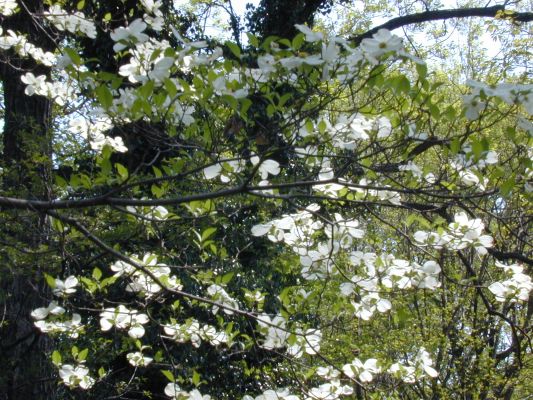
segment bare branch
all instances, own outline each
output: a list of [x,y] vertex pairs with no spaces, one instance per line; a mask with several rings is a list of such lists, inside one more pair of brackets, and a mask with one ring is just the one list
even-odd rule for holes
[[[504,5],[498,5],[490,7],[464,8],[426,11],[421,13],[407,15],[394,18],[359,35],[352,36],[349,40],[358,45],[364,38],[371,38],[378,30],[383,29],[393,30],[407,25],[416,24],[432,21],[460,18],[477,17],[495,18],[498,12],[505,11]],[[514,22],[520,22],[524,23],[533,21],[533,12],[516,12],[508,16]]]

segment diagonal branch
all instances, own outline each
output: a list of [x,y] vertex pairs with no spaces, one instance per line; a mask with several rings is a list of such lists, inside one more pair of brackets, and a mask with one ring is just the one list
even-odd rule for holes
[[[458,18],[479,17],[483,17],[492,18],[496,17],[499,12],[506,11],[504,5],[497,5],[490,7],[464,8],[427,11],[398,17],[392,19],[361,34],[352,36],[349,40],[358,45],[363,39],[372,37],[378,30],[383,29],[393,30],[408,25],[422,23],[432,21]],[[529,22],[533,21],[533,12],[513,12],[506,16],[514,22]]]

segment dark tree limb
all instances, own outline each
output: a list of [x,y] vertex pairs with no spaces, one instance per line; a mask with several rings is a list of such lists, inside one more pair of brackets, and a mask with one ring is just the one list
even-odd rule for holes
[[[407,15],[394,18],[361,34],[350,37],[350,41],[358,45],[363,39],[372,37],[378,30],[383,29],[393,30],[407,25],[416,24],[432,21],[460,18],[477,17],[495,18],[498,12],[505,11],[504,5],[498,5],[490,7],[466,8],[427,11],[420,13]],[[511,14],[507,17],[514,22],[519,22],[523,23],[533,21],[533,12],[520,12]]]

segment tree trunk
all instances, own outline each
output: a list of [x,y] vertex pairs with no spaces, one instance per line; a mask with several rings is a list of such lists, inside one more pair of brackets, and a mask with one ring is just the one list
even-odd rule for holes
[[[45,285],[41,277],[41,265],[36,265],[25,255],[46,242],[47,236],[46,217],[35,214],[0,211],[0,305],[2,312],[0,327],[1,344],[0,349],[0,399],[55,399],[51,377],[54,371],[51,367],[46,354],[50,341],[34,327],[30,314],[33,309],[44,305]],[[51,199],[50,186],[52,158],[50,127],[51,102],[42,96],[27,96],[21,76],[28,72],[49,76],[51,69],[36,64],[32,59],[19,57],[13,50],[0,52],[0,77],[2,84],[5,112],[3,137],[2,194],[28,198]],[[4,32],[10,29],[27,37],[28,41],[45,50],[53,49],[53,44],[37,23],[27,12],[25,7],[32,12],[42,12],[42,1],[31,0],[19,5],[20,12],[2,21]],[[4,242],[3,238],[10,238],[10,242]]]

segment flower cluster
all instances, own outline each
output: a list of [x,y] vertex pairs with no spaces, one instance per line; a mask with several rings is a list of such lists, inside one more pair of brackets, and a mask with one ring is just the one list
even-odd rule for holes
[[182,390],[178,384],[172,382],[167,384],[164,390],[165,395],[166,395],[172,399],[177,400],[210,400],[212,396],[206,395],[202,395],[199,390],[195,389],[189,392]]
[[110,119],[102,114],[100,114],[95,111],[91,117],[87,118],[84,117],[74,118],[69,121],[69,127],[72,132],[80,135],[85,139],[89,141],[90,145],[93,150],[101,152],[104,147],[108,146],[117,152],[127,152],[128,148],[125,146],[122,138],[118,136],[113,138],[105,135],[104,132],[109,131],[113,126],[113,125]]
[[[36,61],[46,66],[53,66],[57,60],[55,55],[36,46],[30,42],[23,36],[18,34],[11,30],[7,30],[7,35],[0,37],[0,49],[7,50],[12,48],[15,51],[22,57],[30,56]],[[3,33],[2,28],[0,28],[0,35]]]
[[414,239],[422,246],[431,246],[437,248],[448,248],[454,250],[461,250],[472,246],[478,254],[483,255],[487,254],[487,248],[493,247],[493,238],[489,235],[483,235],[484,225],[480,218],[470,219],[463,211],[454,215],[454,222],[449,224],[447,232],[440,234],[435,232],[419,231],[415,232]]
[[126,209],[129,212],[133,214],[142,216],[143,219],[148,219],[154,221],[161,221],[165,220],[169,217],[169,213],[166,207],[161,206],[149,207],[151,206],[139,207],[127,206]]
[[245,395],[241,400],[299,400],[299,397],[290,393],[289,389],[280,389],[274,390],[270,389],[265,391],[261,394],[255,397],[255,398],[249,395]]
[[147,252],[141,260],[134,256],[131,257],[133,262],[143,267],[144,270],[137,268],[133,265],[121,260],[116,262],[111,265],[111,270],[115,272],[114,276],[119,277],[126,275],[129,281],[125,289],[129,292],[137,293],[144,297],[149,298],[163,290],[161,284],[168,289],[180,289],[181,285],[177,277],[170,275],[171,271],[170,267],[164,264],[158,263],[156,255]]
[[272,317],[266,314],[258,315],[258,323],[260,330],[265,337],[261,346],[266,349],[272,350],[273,349],[286,348],[288,354],[299,359],[305,353],[311,355],[316,354],[320,349],[320,344],[322,337],[321,331],[316,329],[308,329],[304,332],[298,328],[293,331],[287,325],[287,320],[279,314]]
[[84,390],[89,389],[94,385],[95,381],[89,374],[89,369],[82,364],[74,366],[70,364],[64,364],[60,366],[59,375],[65,385],[72,388],[79,387]]
[[223,287],[219,285],[215,284],[211,284],[207,289],[207,293],[211,298],[224,307],[213,306],[212,311],[215,315],[218,311],[220,307],[222,310],[225,314],[232,315],[235,309],[238,310],[239,308],[239,303],[229,295]]
[[62,31],[67,31],[73,33],[80,33],[92,39],[96,39],[97,33],[94,22],[90,21],[82,12],[67,12],[57,5],[51,5],[48,11],[44,12],[44,16],[58,29]]
[[145,333],[144,324],[148,323],[149,319],[146,314],[140,313],[136,310],[131,310],[122,305],[120,305],[114,308],[107,308],[102,312],[100,314],[100,323],[102,331],[107,331],[114,327],[120,330],[128,329],[128,335],[133,338],[141,338]]
[[197,320],[191,318],[182,324],[177,323],[174,321],[171,323],[164,326],[165,333],[171,337],[171,339],[179,343],[184,343],[190,341],[194,347],[200,347],[202,340],[207,342],[214,346],[228,343],[229,337],[227,333],[222,331],[217,331],[216,328],[208,324],[201,325]]
[[4,15],[5,16],[9,16],[15,13],[17,8],[17,2],[14,0],[1,0],[0,3],[0,14]]
[[371,382],[373,379],[373,375],[380,373],[381,369],[378,365],[377,359],[372,358],[368,359],[363,363],[360,359],[356,358],[349,364],[345,364],[342,369],[345,375],[351,378],[357,377],[358,381],[364,383]]
[[408,383],[413,383],[427,375],[432,378],[436,378],[438,376],[438,372],[432,367],[433,362],[425,348],[422,347],[417,353],[411,362],[403,363],[405,362],[399,362],[392,364],[388,370],[388,372]]
[[34,324],[41,332],[51,334],[58,334],[63,333],[72,338],[77,338],[83,329],[81,322],[81,316],[74,312],[70,320],[59,317],[64,315],[66,311],[63,307],[59,306],[57,302],[53,301],[46,307],[38,308],[32,311],[31,316],[36,320]]
[[496,261],[496,266],[503,269],[508,279],[492,283],[488,288],[495,296],[496,300],[500,302],[511,301],[509,302],[528,301],[529,297],[529,293],[533,290],[533,283],[531,277],[523,273],[523,266],[516,264],[506,265]]
[[472,89],[472,93],[464,96],[463,99],[466,111],[466,117],[471,120],[477,119],[481,111],[487,107],[487,97],[496,97],[502,100],[509,105],[521,104],[530,115],[533,115],[533,85],[529,84],[515,84],[503,83],[496,85],[490,85],[470,80],[465,83]]
[[135,367],[145,367],[149,365],[153,360],[151,357],[146,356],[141,352],[135,352],[131,353],[127,353],[126,358],[131,365]]
[[25,94],[29,96],[38,95],[53,99],[58,105],[63,106],[69,102],[74,97],[73,88],[61,82],[47,82],[45,75],[40,75],[36,77],[33,73],[29,72],[22,76],[21,77],[21,81],[27,85],[25,89]]

